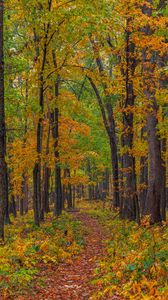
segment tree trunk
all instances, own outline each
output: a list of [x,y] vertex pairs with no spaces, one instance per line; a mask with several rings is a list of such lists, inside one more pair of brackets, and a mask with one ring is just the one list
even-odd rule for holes
[[[122,218],[123,209],[124,197],[124,163],[123,156],[120,152],[119,157],[119,167],[120,165],[119,172],[119,177],[120,183],[119,187],[120,191],[120,218]],[[124,146],[124,143],[123,136],[121,136],[120,143],[121,143],[120,148],[121,150]]]
[[36,161],[35,166],[33,172],[33,190],[34,188],[33,201],[34,217],[34,221],[36,226],[40,226],[40,204],[41,198],[40,200],[41,194],[41,167],[39,163],[37,162]]
[[[28,102],[29,98],[28,83],[28,79],[26,79],[26,83],[25,96],[25,109],[26,113],[25,126],[25,133],[23,146],[25,149],[27,140],[28,122],[27,116],[28,110]],[[23,186],[24,202],[24,212],[27,213],[28,213],[28,178],[26,172],[23,172]]]
[[27,177],[25,175],[24,182],[24,210],[25,214],[28,213],[29,208],[29,204],[28,201],[29,203],[28,199],[29,201],[28,197],[29,199],[28,194],[29,194],[28,187]]
[[[111,153],[112,170],[113,180],[113,204],[116,208],[120,206],[119,189],[119,176],[118,161],[117,140],[116,134],[115,121],[113,112],[113,108],[111,102],[111,95],[107,93],[107,85],[104,80],[104,66],[97,47],[93,38],[90,39],[92,45],[93,51],[95,55],[96,59],[95,58],[100,77],[102,78],[102,86],[104,91],[105,97],[105,105],[103,102],[100,95],[98,90],[92,79],[88,77],[93,88],[95,92],[101,112],[105,128],[108,135]],[[106,109],[107,111],[107,115],[106,113]]]
[[136,182],[135,163],[135,159],[132,154],[133,144],[133,112],[132,110],[134,106],[135,96],[134,94],[133,79],[134,74],[136,65],[136,61],[134,57],[134,53],[135,45],[131,41],[131,33],[129,28],[131,20],[129,17],[127,20],[126,39],[126,97],[124,110],[125,109],[129,108],[129,112],[124,112],[123,115],[124,132],[122,137],[123,145],[125,149],[125,153],[123,154],[124,182],[124,186],[125,192],[124,190],[123,207],[123,212],[122,214],[124,218],[128,218],[130,220],[137,220],[138,224],[140,222],[139,211],[139,206],[137,192]]
[[75,185],[73,185],[72,192],[72,198],[73,204],[73,208],[75,208],[76,204],[76,189]]
[[[43,118],[40,116],[38,120],[37,131],[37,156],[38,154],[37,160],[34,167],[33,173],[34,193],[33,197],[34,207],[34,220],[36,225],[39,226],[40,226],[40,220],[41,200],[41,160],[42,146],[43,126],[42,124]],[[39,98],[40,112],[41,116],[43,114],[44,104],[44,93],[43,88],[44,82],[43,76],[44,66],[42,66],[42,69],[39,80],[40,84],[39,93]],[[43,59],[45,62],[46,57],[45,59],[43,57]],[[44,65],[45,63],[43,61],[43,63]]]
[[[166,163],[163,158],[162,160],[162,178],[161,195],[161,214],[162,220],[166,221],[166,201],[167,203],[166,198],[167,198],[166,195]],[[167,148],[166,146],[167,142],[166,138],[165,138],[161,140],[161,148],[163,157],[164,157],[165,157],[166,152]]]
[[111,153],[112,170],[113,180],[113,203],[114,207],[119,207],[120,200],[119,197],[119,178],[118,159],[117,145],[116,141],[117,141],[115,129],[115,123],[112,105],[111,106],[110,100],[110,96],[106,96],[106,106],[108,117],[106,114],[105,108],[104,106],[98,90],[92,79],[89,76],[88,78],[91,84],[97,98],[99,106],[101,111],[104,124],[106,131],[108,135]]
[[12,195],[11,198],[10,209],[10,211],[16,219],[17,215],[16,204],[14,195]]
[[19,201],[20,215],[23,216],[23,214],[28,212],[28,191],[27,178],[25,174],[23,174],[22,185],[22,193],[21,197]]
[[[67,199],[68,207],[69,209],[73,207],[72,196],[72,188],[71,183],[68,183],[67,190],[68,188],[68,192]],[[70,170],[68,167],[66,170],[66,177],[70,179]]]
[[22,196],[19,200],[19,206],[20,216],[23,216],[24,214],[24,200]]
[[97,181],[95,189],[95,199],[98,200],[100,199],[99,189],[99,185]]
[[[42,202],[41,211],[41,215],[43,218],[44,220],[44,213],[49,213],[50,209],[49,204],[49,197],[50,179],[50,172],[51,172],[49,167],[48,166],[46,162],[45,163],[43,169],[43,175],[42,192]],[[50,125],[49,123],[48,132],[46,146],[46,158],[49,154],[49,150],[50,134]],[[50,120],[50,117],[49,118]]]
[[51,171],[49,167],[45,164],[43,170],[43,188],[42,201],[42,205],[45,213],[49,213],[50,212],[49,201],[49,196],[50,180],[50,175]]
[[[140,178],[139,182],[140,186],[139,198],[140,204],[140,209],[141,215],[144,215],[146,199],[147,195],[148,181],[148,156],[144,156],[140,158]],[[141,133],[141,138],[142,140],[146,140],[146,136],[143,135],[146,133],[146,126],[142,128]]]
[[89,158],[87,160],[87,174],[89,179],[88,190],[88,199],[89,201],[93,200],[92,197],[92,186],[90,182],[92,181],[91,166]]
[[[3,175],[0,175],[0,189],[2,190],[1,193],[5,194],[2,197],[0,193],[0,205],[1,207],[1,202],[4,202],[4,209],[4,216],[3,216],[5,224],[9,224],[11,223],[9,215],[9,209],[8,188],[8,172],[7,165],[5,160],[6,150],[6,134],[5,117],[5,113],[4,92],[4,51],[3,46],[4,48],[3,31],[3,23],[4,5],[4,1],[1,1],[0,6],[0,144],[1,142],[0,149],[0,161],[1,159],[0,166],[1,170],[0,172],[3,172]],[[2,179],[5,182],[3,183],[1,188],[1,183]],[[1,177],[4,176],[4,179]]]
[[[5,213],[4,220],[5,224],[11,224],[11,222],[9,212],[9,199],[8,184],[8,172],[7,165],[5,162],[6,174],[6,179],[5,177],[6,183],[6,189],[5,204]],[[6,150],[5,148],[5,152],[6,154]]]
[[147,194],[148,180],[148,158],[146,157],[141,157],[140,162],[140,192],[139,194],[140,208],[141,215],[144,215],[145,206]]
[[[54,216],[59,216],[62,212],[62,192],[61,175],[60,158],[60,154],[58,149],[59,133],[59,109],[57,106],[54,111],[51,115],[52,123],[52,134],[55,141],[54,146],[55,157],[56,161],[55,166],[55,193],[54,212]],[[57,99],[59,95],[59,90],[60,78],[58,75],[55,86],[55,95]]]
[[[43,126],[42,122],[43,122],[44,100],[44,72],[46,64],[47,55],[48,39],[50,27],[50,23],[48,21],[45,31],[44,42],[44,46],[42,50],[42,60],[41,69],[39,75],[39,97],[40,115],[38,120],[37,133],[37,153],[38,157],[34,167],[33,174],[33,182],[34,194],[33,198],[34,214],[34,219],[36,226],[40,226],[41,203],[42,199],[41,194],[41,160],[42,146]],[[52,0],[48,0],[48,10],[50,13],[52,5]],[[34,36],[35,42],[39,43],[39,38],[36,34],[36,32],[34,29]],[[36,48],[37,59],[38,58],[40,54],[40,50],[38,46]],[[43,220],[43,215],[41,215],[41,216]]]
[[116,209],[117,208],[120,206],[119,187],[119,174],[118,159],[117,140],[116,134],[115,131],[115,124],[112,106],[110,102],[107,102],[106,106],[107,108],[109,124],[109,138],[111,154],[112,167],[113,183],[113,205]]
[[66,188],[64,184],[62,186],[62,208],[65,209],[66,195]]
[[[144,94],[148,100],[147,123],[148,144],[149,150],[149,176],[147,197],[146,204],[145,213],[150,215],[150,220],[151,224],[157,223],[161,222],[161,218],[160,203],[161,199],[162,175],[162,169],[161,148],[160,141],[157,132],[157,128],[158,122],[157,117],[158,107],[156,102],[155,91],[155,78],[153,78],[154,68],[155,70],[155,65],[153,62],[153,53],[150,48],[146,47],[143,51],[143,68]],[[144,14],[151,18],[152,14],[152,0],[147,0],[151,6],[144,5],[142,10]],[[148,24],[143,30],[144,34],[149,37],[153,32]]]
[[[60,166],[56,165],[55,168],[55,197],[56,197],[54,205],[54,216],[59,216],[62,212],[62,194],[61,177],[61,170]],[[58,154],[57,157],[58,158],[59,158]]]
[[5,113],[4,92],[4,55],[3,46],[4,48],[3,39],[3,25],[4,5],[4,1],[2,0],[0,3],[0,239],[3,240],[4,238],[4,215],[5,205],[7,202],[8,191],[7,182],[7,168],[5,159],[6,145],[6,138],[5,117]]
[[[147,130],[148,134],[149,156],[149,162],[150,160],[149,169],[149,174],[148,189],[147,196],[145,213],[150,215],[151,217],[151,224],[158,223],[161,221],[160,202],[161,197],[162,175],[161,151],[160,147],[160,143],[159,139],[157,135],[156,129],[158,122],[155,114],[154,113],[155,110],[153,106],[153,114],[149,113],[147,117]],[[151,102],[151,95],[149,95],[149,98]]]

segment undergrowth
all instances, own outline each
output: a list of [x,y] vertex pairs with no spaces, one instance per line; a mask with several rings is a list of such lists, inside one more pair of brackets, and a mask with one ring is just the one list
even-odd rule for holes
[[168,299],[168,228],[166,224],[162,226],[150,226],[147,218],[143,219],[141,226],[139,226],[133,222],[118,219],[117,212],[112,212],[108,209],[102,207],[102,204],[96,203],[92,203],[92,208],[87,212],[93,217],[98,218],[100,223],[102,224],[108,238],[104,242],[105,244],[107,255],[101,259],[97,268],[95,271],[95,278],[92,283],[99,286],[99,292],[94,295],[95,299],[107,299],[106,297],[117,299],[150,300],[163,300]]
[[34,225],[32,212],[31,211],[28,215],[12,220],[12,225],[6,226],[5,231],[6,240],[4,245],[0,245],[0,296],[15,295],[19,290],[21,294],[23,291],[32,286],[34,279],[38,274],[40,264],[45,265],[49,267],[51,263],[56,265],[61,262],[69,260],[80,252],[83,246],[82,228],[80,222],[73,219],[71,215],[65,213],[59,218],[52,219],[51,215],[49,215],[46,221],[39,228]]

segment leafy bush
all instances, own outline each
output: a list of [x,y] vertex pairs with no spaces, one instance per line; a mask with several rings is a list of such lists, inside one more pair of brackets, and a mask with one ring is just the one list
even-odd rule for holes
[[[112,298],[114,296],[118,299],[143,300],[141,299],[151,300],[155,299],[164,300],[168,298],[168,231],[167,225],[150,227],[147,219],[144,219],[142,225],[140,226],[132,222],[124,221],[114,216],[114,213],[97,211],[96,214],[100,221],[108,231],[108,239],[104,241],[106,246],[107,255],[99,262],[99,266],[95,271],[95,278],[92,283],[99,286],[99,293],[95,293],[95,299],[103,299],[107,296]],[[95,218],[95,211],[88,211]]]
[[34,226],[32,211],[29,214],[12,221],[12,225],[8,225],[5,229],[6,233],[6,244],[0,246],[0,295],[5,295],[9,292],[15,294],[20,288],[20,292],[33,284],[33,280],[38,272],[41,264],[45,264],[48,268],[52,263],[56,264],[69,259],[80,252],[83,244],[81,225],[79,221],[74,221],[70,215],[65,213],[57,219],[52,220],[52,216],[49,215],[45,223],[41,224],[40,228]]

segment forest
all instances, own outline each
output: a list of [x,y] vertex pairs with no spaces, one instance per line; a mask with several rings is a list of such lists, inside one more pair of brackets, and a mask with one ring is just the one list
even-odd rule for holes
[[167,219],[168,197],[168,32],[168,4],[167,0],[15,0],[0,0],[0,7],[0,299],[38,300],[100,300],[164,300],[168,299],[168,223]]

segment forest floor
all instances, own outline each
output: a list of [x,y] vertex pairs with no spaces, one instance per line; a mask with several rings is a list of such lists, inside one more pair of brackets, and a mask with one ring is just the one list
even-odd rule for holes
[[5,244],[0,246],[0,300],[103,300],[168,300],[168,223],[163,223],[163,226],[150,226],[148,217],[143,219],[141,225],[118,218],[118,212],[110,209],[109,205],[98,201],[92,202],[84,201],[79,203],[81,210],[67,213],[66,211],[58,218],[52,218],[52,211],[46,218],[45,222],[38,228],[34,225],[32,212],[21,218],[20,216],[13,220],[11,225],[6,227],[6,240]]
[[[98,220],[90,216],[84,212],[74,212],[73,215],[75,219],[80,221],[83,225],[85,229],[85,245],[84,249],[81,254],[74,258],[70,262],[66,262],[54,267],[50,268],[47,270],[45,265],[42,269],[40,276],[45,278],[45,288],[40,287],[37,286],[33,292],[33,296],[26,297],[27,300],[39,299],[40,300],[63,300],[65,299],[70,300],[89,299],[93,299],[92,296],[99,287],[91,284],[92,279],[94,279],[94,271],[97,266],[99,259],[105,255],[105,248],[103,242],[105,238],[104,231]],[[25,299],[23,296],[17,299]]]

